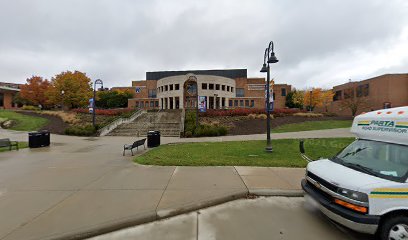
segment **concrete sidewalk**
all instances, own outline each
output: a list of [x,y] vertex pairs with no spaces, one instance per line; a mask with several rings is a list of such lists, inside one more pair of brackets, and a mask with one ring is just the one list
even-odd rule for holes
[[[135,165],[132,161],[133,157],[127,156],[123,157],[121,151],[123,144],[131,142],[131,138],[116,137],[86,138],[52,135],[52,144],[49,148],[31,149],[24,150],[0,153],[0,240],[23,239],[79,239],[183,213],[235,199],[244,197],[248,194],[271,195],[300,195],[300,181],[304,174],[303,169],[243,167],[167,167]],[[1,135],[5,134],[14,140],[25,140],[27,133],[6,132],[2,130]],[[175,142],[171,139],[162,138],[165,143]],[[236,138],[231,140],[245,140]],[[145,151],[139,151],[140,155]]]

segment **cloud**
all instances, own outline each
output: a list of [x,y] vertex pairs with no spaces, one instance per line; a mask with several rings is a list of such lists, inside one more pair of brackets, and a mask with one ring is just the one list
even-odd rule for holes
[[263,52],[269,41],[274,40],[276,54],[280,62],[272,66],[272,74],[278,82],[288,83],[300,88],[311,86],[331,87],[351,79],[362,79],[385,73],[404,70],[407,62],[407,16],[408,4],[401,0],[372,0],[312,1],[224,0],[193,1],[187,0],[159,0],[143,1],[121,0],[116,1],[102,0],[0,0],[0,27],[2,34],[0,41],[0,81],[23,82],[33,74],[50,78],[61,71],[70,70],[84,71],[93,79],[102,78],[107,86],[130,86],[130,81],[144,79],[146,71],[227,68],[247,68],[250,77],[263,77],[259,72],[263,59]]

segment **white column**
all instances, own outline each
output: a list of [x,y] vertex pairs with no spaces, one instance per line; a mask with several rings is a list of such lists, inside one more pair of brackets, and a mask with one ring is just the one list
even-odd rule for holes
[[176,98],[174,95],[173,100],[173,109],[176,109]]
[[225,99],[225,108],[228,109],[229,107],[229,99],[227,96]]

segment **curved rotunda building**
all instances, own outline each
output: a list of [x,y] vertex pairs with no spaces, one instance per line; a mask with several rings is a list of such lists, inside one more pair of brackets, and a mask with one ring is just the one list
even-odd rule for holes
[[[229,70],[203,70],[146,72],[146,80],[132,82],[132,87],[119,88],[112,88],[121,90],[130,89],[133,93],[133,98],[128,100],[128,108],[157,109],[192,109],[197,107],[197,96],[205,97],[207,109],[246,108],[265,108],[265,78],[247,78],[247,69],[231,69]],[[290,91],[290,85],[284,84],[285,94]]]

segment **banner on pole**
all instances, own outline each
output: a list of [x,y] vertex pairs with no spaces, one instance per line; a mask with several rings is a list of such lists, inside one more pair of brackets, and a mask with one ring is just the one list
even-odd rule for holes
[[199,96],[198,99],[198,103],[199,111],[202,112],[206,112],[206,97],[204,96]]

